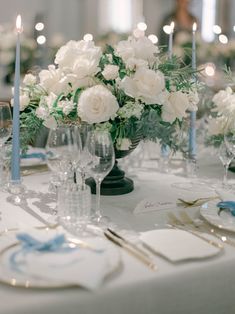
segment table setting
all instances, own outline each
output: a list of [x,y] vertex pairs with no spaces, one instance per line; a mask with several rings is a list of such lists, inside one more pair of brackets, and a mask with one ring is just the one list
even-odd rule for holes
[[[232,313],[234,306],[233,293],[235,289],[234,281],[235,217],[235,197],[233,191],[233,174],[227,172],[234,155],[234,135],[233,120],[230,116],[232,90],[219,91],[213,98],[216,115],[209,124],[210,133],[208,143],[213,146],[214,140],[221,147],[217,160],[211,150],[211,146],[196,145],[196,113],[201,85],[197,74],[195,38],[197,23],[192,26],[192,66],[183,67],[173,55],[172,46],[174,23],[170,25],[168,53],[164,54],[145,36],[131,36],[104,51],[91,40],[69,41],[58,50],[53,64],[40,71],[38,75],[27,74],[20,83],[20,37],[23,30],[20,15],[16,22],[16,51],[13,108],[13,118],[8,104],[0,103],[0,147],[10,146],[9,153],[5,148],[1,154],[0,223],[0,296],[3,301],[2,310],[5,314],[70,313],[174,313]],[[138,144],[144,152],[146,146],[140,144],[141,140],[157,142],[159,153],[157,167],[138,152]],[[33,147],[33,140],[43,125],[49,129],[45,148]],[[120,168],[125,157],[128,161],[125,171]],[[222,122],[222,128],[212,128],[218,121]],[[171,167],[177,154],[175,170]]]

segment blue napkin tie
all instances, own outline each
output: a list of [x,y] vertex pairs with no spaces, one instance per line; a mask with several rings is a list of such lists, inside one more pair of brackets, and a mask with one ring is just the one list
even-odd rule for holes
[[221,209],[219,210],[228,209],[230,211],[233,216],[235,216],[235,201],[222,201],[218,203],[217,206],[219,208]]
[[30,235],[26,233],[20,233],[15,236],[22,244],[19,250],[12,253],[9,259],[12,268],[19,272],[21,272],[20,268],[17,266],[25,262],[19,261],[21,262],[17,261],[17,256],[20,254],[26,255],[25,254],[35,251],[38,252],[56,252],[65,253],[73,250],[78,248],[72,248],[68,246],[65,246],[66,242],[67,242],[65,237],[63,234],[57,235],[51,239],[43,242],[36,239]]
[[63,234],[57,235],[53,238],[47,241],[43,242],[36,239],[30,235],[26,233],[20,233],[16,235],[17,239],[22,242],[22,249],[25,251],[34,251],[32,250],[39,251],[44,251],[53,252],[62,248],[63,245],[66,241],[65,237]]

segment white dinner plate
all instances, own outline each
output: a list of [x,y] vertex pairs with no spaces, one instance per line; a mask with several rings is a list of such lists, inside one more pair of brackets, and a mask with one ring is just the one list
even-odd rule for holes
[[201,206],[200,211],[201,216],[207,221],[211,224],[221,229],[223,229],[229,231],[235,232],[235,216],[234,216],[227,210],[220,211],[218,207],[215,205],[218,203],[218,199],[217,201],[211,201],[206,203]]
[[[0,251],[0,282],[6,284],[17,287],[50,289],[51,288],[61,288],[75,286],[81,286],[78,284],[71,283],[56,279],[48,278],[43,278],[41,273],[37,274],[29,274],[27,271],[27,262],[26,258],[25,265],[17,267],[15,270],[10,263],[10,259],[13,254],[18,251],[20,247],[19,242],[17,242],[11,231],[11,235],[7,234],[0,239],[5,240],[6,245],[3,245]],[[104,279],[109,275],[114,272],[120,267],[121,261],[119,250],[106,240],[107,239],[96,238],[92,238],[94,239],[89,239],[89,243],[92,247],[96,247],[97,242],[99,247],[104,247],[105,249],[104,257],[107,262],[107,267],[103,276]],[[94,270],[97,265],[93,265]],[[79,262],[78,265],[79,268]]]

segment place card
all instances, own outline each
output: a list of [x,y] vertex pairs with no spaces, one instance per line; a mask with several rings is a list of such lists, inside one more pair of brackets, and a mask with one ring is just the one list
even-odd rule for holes
[[147,199],[143,199],[142,201],[138,203],[133,212],[135,214],[139,214],[153,211],[157,211],[168,210],[176,208],[176,201],[163,199],[162,200],[158,198],[159,199],[153,198],[145,198]]

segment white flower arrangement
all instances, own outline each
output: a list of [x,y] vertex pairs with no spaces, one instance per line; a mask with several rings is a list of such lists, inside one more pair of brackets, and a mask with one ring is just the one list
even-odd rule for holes
[[93,125],[97,128],[109,130],[118,149],[127,149],[136,133],[141,134],[144,139],[159,140],[175,148],[172,135],[180,125],[188,110],[197,110],[196,103],[198,99],[195,81],[191,80],[192,71],[180,68],[180,63],[176,57],[170,60],[146,37],[137,38],[131,37],[126,40],[120,41],[115,47],[107,46],[105,53],[91,41],[70,41],[59,49],[55,57],[55,64],[40,72],[38,78],[28,73],[24,79],[21,89],[21,99],[24,105],[20,108],[26,110],[21,113],[21,120],[22,134],[24,145],[33,138],[42,124],[54,128],[58,123],[77,124],[84,122]]
[[215,94],[212,100],[214,105],[214,106],[211,110],[211,116],[208,121],[208,131],[209,141],[215,145],[219,145],[223,141],[224,135],[232,133],[235,134],[235,94],[230,86],[225,89],[226,90],[221,90]]

